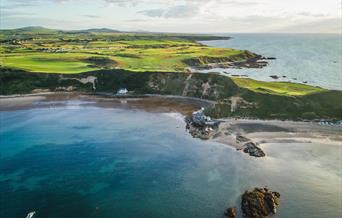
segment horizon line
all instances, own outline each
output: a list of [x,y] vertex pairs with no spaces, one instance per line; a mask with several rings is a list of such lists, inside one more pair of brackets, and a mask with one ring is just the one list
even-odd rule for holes
[[114,28],[108,27],[93,27],[78,29],[69,29],[57,28],[42,26],[37,25],[37,26],[33,25],[29,25],[27,26],[8,28],[1,28],[0,26],[0,31],[7,30],[14,30],[27,28],[32,27],[41,28],[60,31],[82,31],[92,29],[106,29],[116,31],[123,33],[163,33],[184,34],[338,34],[342,35],[342,31],[340,32],[280,32],[229,32],[186,32],[166,31],[161,31],[141,30],[122,30]]

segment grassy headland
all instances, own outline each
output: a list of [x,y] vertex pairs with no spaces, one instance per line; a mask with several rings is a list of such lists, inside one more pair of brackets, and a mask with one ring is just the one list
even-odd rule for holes
[[0,30],[0,37],[1,44],[0,51],[1,66],[5,67],[10,67],[31,72],[60,73],[77,73],[102,69],[123,69],[133,71],[184,72],[191,63],[195,63],[198,65],[203,65],[223,60],[244,60],[255,56],[255,54],[241,50],[215,48],[204,45],[195,40],[208,40],[228,38],[202,35],[159,34],[110,32],[102,29],[98,30],[74,31],[61,31],[35,27],[12,30]]
[[232,77],[233,81],[239,86],[250,90],[256,92],[275,95],[292,96],[298,96],[316,93],[325,91],[325,89],[304,84],[295,83],[287,82],[271,82],[259,81],[247,78]]

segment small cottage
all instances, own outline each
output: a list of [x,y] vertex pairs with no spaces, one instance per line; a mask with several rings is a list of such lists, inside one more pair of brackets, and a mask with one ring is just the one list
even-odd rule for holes
[[121,88],[117,91],[117,95],[126,95],[128,92],[129,91],[125,88]]

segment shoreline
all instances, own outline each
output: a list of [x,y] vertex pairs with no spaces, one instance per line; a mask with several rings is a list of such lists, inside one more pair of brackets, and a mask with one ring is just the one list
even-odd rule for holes
[[[252,142],[261,147],[262,148],[264,144],[277,143],[316,143],[329,145],[342,146],[342,126],[331,126],[321,125],[315,122],[292,121],[270,120],[264,120],[238,119],[228,118],[223,120],[214,136],[210,140],[221,143],[230,145],[239,150],[243,149],[243,144],[247,142]],[[238,140],[239,135],[242,140]],[[242,141],[244,137],[247,141]]]
[[163,95],[150,95],[128,96],[119,96],[109,93],[95,93],[91,94],[84,92],[43,92],[41,93],[37,93],[18,95],[0,96],[0,111],[8,111],[33,108],[46,107],[54,107],[65,106],[65,101],[72,100],[80,100],[88,102],[84,106],[93,106],[117,108],[128,109],[135,109],[144,110],[148,112],[155,112],[159,113],[168,112],[177,112],[185,116],[189,115],[194,111],[202,107],[205,107],[214,103],[213,101],[183,96]]
[[[243,145],[247,142],[252,142],[262,148],[264,144],[273,143],[315,143],[331,145],[342,146],[342,126],[333,125],[322,125],[317,122],[270,120],[225,118],[220,120],[220,124],[218,128],[208,140],[230,146],[238,150],[243,150]],[[0,96],[0,111],[23,110],[21,109],[48,107],[56,107],[65,106],[65,101],[74,100],[80,100],[86,102],[85,106],[92,106],[124,109],[143,110],[147,112],[156,113],[177,112],[187,117],[200,108],[215,103],[211,101],[187,97],[166,95],[168,96],[158,95],[126,96],[117,96],[107,93],[98,93],[90,94],[79,92],[49,92],[47,93],[37,93],[24,95]],[[239,137],[243,141],[238,141]]]

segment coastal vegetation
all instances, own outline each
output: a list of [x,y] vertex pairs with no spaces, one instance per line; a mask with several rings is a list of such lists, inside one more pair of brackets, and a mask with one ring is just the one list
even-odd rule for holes
[[140,72],[152,71],[165,72],[184,72],[193,63],[199,66],[219,61],[223,59],[242,60],[255,56],[255,54],[242,50],[215,48],[201,44],[196,40],[208,40],[228,38],[203,35],[156,34],[146,33],[135,33],[107,32],[102,29],[97,30],[73,31],[59,31],[36,27],[13,30],[0,30],[0,37],[1,44],[0,49],[1,66],[25,70],[31,72],[58,73],[70,74],[96,70],[101,69],[122,69]]
[[[242,87],[235,83],[233,79],[225,76],[214,74],[163,72],[146,72],[144,73],[121,70],[100,70],[77,74],[59,74],[33,73],[7,68],[0,68],[0,94],[4,95],[29,93],[41,90],[56,91],[81,91],[89,93],[109,93],[114,94],[121,88],[127,88],[132,95],[154,94],[169,95],[173,95],[211,100],[217,103],[205,109],[205,113],[215,118],[226,117],[247,117],[251,118],[305,120],[321,119],[342,120],[342,91],[321,90],[317,92],[304,95],[296,95],[290,96],[258,92]],[[97,78],[92,81],[91,78]]]
[[271,82],[259,81],[247,78],[232,77],[233,81],[239,86],[250,90],[255,92],[275,95],[292,96],[299,96],[326,91],[322,88],[318,87],[316,87],[304,84],[287,82]]

